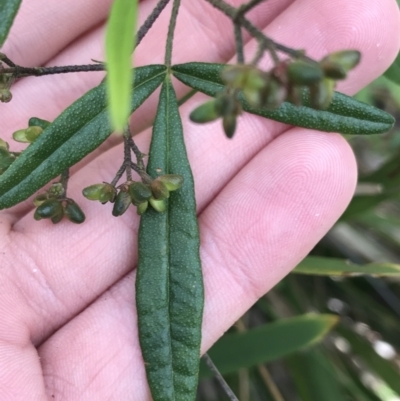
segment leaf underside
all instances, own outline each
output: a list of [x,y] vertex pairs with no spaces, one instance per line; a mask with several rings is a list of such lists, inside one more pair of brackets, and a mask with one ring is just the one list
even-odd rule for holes
[[[252,107],[241,97],[243,109],[248,112],[287,124],[328,132],[336,132],[344,134],[357,134],[364,135],[384,133],[394,125],[394,119],[390,114],[340,93],[336,92],[332,102],[328,110],[316,110],[306,106],[299,107],[287,102],[283,103],[280,108],[274,111]],[[200,63],[195,62],[177,65],[173,66],[173,73],[176,78],[188,86],[213,97],[225,88],[221,78],[221,71],[226,66],[222,64]]]
[[199,238],[193,179],[186,153],[177,101],[174,90],[168,77],[162,89],[153,132],[148,168],[148,172],[153,178],[160,174],[181,174],[184,178],[184,184],[180,189],[171,193],[166,212],[159,213],[151,209],[142,216],[139,232],[139,255],[136,284],[136,298],[138,317],[139,337],[149,383],[154,401],[189,401],[195,399],[198,379],[203,304],[204,300],[201,264],[199,254]]
[[[111,126],[109,122],[105,89],[105,84],[101,84],[88,92],[60,114],[54,122],[48,127],[43,132],[17,159],[0,178],[0,209],[11,207],[26,199],[35,192],[66,169],[74,165],[95,149],[109,137],[112,132]],[[164,65],[152,65],[136,69],[133,94],[130,107],[131,112],[137,109],[164,80],[166,69]]]

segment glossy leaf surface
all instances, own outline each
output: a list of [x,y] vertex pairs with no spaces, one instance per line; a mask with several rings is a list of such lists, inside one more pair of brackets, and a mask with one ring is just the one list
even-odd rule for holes
[[139,337],[149,383],[154,401],[188,401],[195,400],[198,376],[203,302],[203,288],[201,266],[199,254],[199,240],[193,179],[186,153],[176,95],[168,77],[162,89],[153,132],[148,168],[148,172],[153,178],[160,174],[181,174],[184,179],[183,186],[169,195],[166,212],[157,212],[150,207],[142,217],[139,232],[139,258],[136,285],[136,298],[138,314]]
[[7,37],[10,29],[12,25],[21,3],[21,0],[0,0],[0,49]]
[[[388,131],[395,124],[392,115],[340,93],[336,92],[331,105],[327,110],[317,110],[304,106],[298,107],[286,102],[278,109],[274,111],[252,107],[241,98],[242,106],[245,111],[287,124],[329,132],[338,132],[344,134],[376,134]],[[187,63],[173,66],[173,73],[175,77],[188,86],[210,96],[214,96],[223,90],[224,86],[221,80],[220,75],[224,65],[207,63]]]
[[[226,334],[212,347],[208,353],[211,358],[222,374],[234,372],[242,368],[247,368],[258,364],[272,361],[281,358],[301,349],[308,347],[322,340],[331,328],[336,324],[338,320],[337,316],[331,315],[319,315],[309,314],[287,319],[283,319],[273,323],[260,326],[243,333],[230,333]],[[201,376],[210,376],[212,375],[208,368],[202,362],[201,367]]]
[[110,13],[107,25],[106,34],[106,65],[108,74],[106,79],[110,108],[111,120],[115,129],[122,132],[127,122],[130,110],[130,99],[132,87],[132,65],[131,57],[135,44],[135,37],[136,31],[138,0],[114,0]]
[[331,258],[326,257],[308,256],[292,271],[295,273],[313,275],[345,276],[371,275],[384,276],[400,275],[400,265],[392,263],[370,263],[362,265],[358,265],[344,259]]
[[[49,126],[45,129],[38,139],[25,150],[0,178],[0,209],[11,207],[27,198],[66,169],[75,164],[105,141],[112,132],[108,117],[107,104],[104,83],[88,92],[69,107]],[[134,86],[135,90],[132,97],[130,111],[136,110],[153,91],[160,85],[164,78],[166,69],[161,65],[153,65],[136,69]]]

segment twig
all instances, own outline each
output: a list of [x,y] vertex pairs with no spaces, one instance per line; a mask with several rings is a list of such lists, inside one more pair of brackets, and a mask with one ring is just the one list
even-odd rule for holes
[[124,161],[126,176],[128,181],[132,181],[131,162],[132,164],[131,155],[131,151],[129,138],[131,138],[131,133],[130,135],[129,127],[127,127],[124,131],[123,135],[124,139]]
[[62,172],[60,177],[60,181],[59,181],[62,186],[63,190],[62,197],[66,197],[67,190],[68,186],[69,176],[70,178],[69,169],[67,169]]
[[215,377],[221,386],[228,397],[231,401],[239,401],[238,399],[226,382],[225,380],[207,353],[203,355],[203,358],[205,362],[211,371],[214,373]]
[[235,22],[234,25],[234,30],[236,46],[237,56],[237,60],[238,64],[244,64],[245,60],[244,59],[244,49],[243,40],[242,29],[240,23]]
[[170,0],[160,0],[149,16],[140,28],[137,34],[136,42],[136,46],[140,45],[139,44],[145,36],[159,16]]
[[262,365],[258,365],[258,370],[262,379],[263,379],[264,383],[269,390],[271,394],[274,399],[274,401],[285,401],[283,397],[278,388],[272,379],[272,378],[266,367]]
[[180,5],[180,0],[174,0],[169,27],[167,37],[166,49],[165,58],[165,63],[169,68],[171,65],[172,55],[173,41],[176,24],[177,17]]

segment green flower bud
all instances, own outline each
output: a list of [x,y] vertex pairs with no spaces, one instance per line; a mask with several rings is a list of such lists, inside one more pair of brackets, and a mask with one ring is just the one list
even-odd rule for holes
[[53,224],[57,224],[58,223],[62,220],[64,216],[64,212],[61,213],[56,215],[52,217],[51,216],[51,221]]
[[28,142],[32,143],[35,139],[36,140],[43,131],[43,130],[44,129],[39,126],[31,126],[33,127],[28,127],[25,131],[25,136]]
[[9,144],[7,142],[0,138],[0,148],[4,149],[8,151],[9,149]]
[[143,215],[147,209],[148,207],[149,202],[147,201],[142,203],[137,206],[137,214],[139,215]]
[[3,174],[16,159],[16,156],[12,154],[7,150],[4,148],[0,148],[0,175]]
[[55,182],[57,183],[53,183],[47,191],[47,193],[49,198],[53,197],[55,198],[60,196],[63,195],[63,194],[65,190],[63,186],[60,182]]
[[236,65],[229,65],[224,68],[221,73],[221,78],[224,83],[232,88],[242,89],[246,81],[246,77],[249,68],[255,68],[242,64]]
[[184,180],[182,175],[176,174],[165,174],[167,175],[162,175],[157,178],[157,180],[158,180],[164,183],[164,184],[168,190],[169,191],[174,191],[180,188],[183,184]]
[[63,208],[59,200],[53,199],[49,199],[45,201],[39,206],[38,206],[34,214],[35,221],[36,220],[40,220],[44,218],[51,218],[63,213]]
[[165,200],[157,200],[153,198],[150,198],[149,202],[154,209],[158,212],[164,212],[166,209],[166,204]]
[[12,95],[9,89],[1,89],[0,92],[0,102],[7,103],[11,101],[12,99]]
[[201,105],[192,111],[189,117],[191,121],[195,122],[196,123],[205,123],[213,121],[219,118],[220,116],[217,110],[216,105],[216,99],[209,101]]
[[223,119],[223,128],[226,135],[230,140],[233,136],[235,132],[236,128],[236,119],[237,121],[236,115],[225,115]]
[[151,184],[150,186],[152,194],[154,199],[158,200],[162,200],[168,198],[169,196],[169,191],[166,185],[161,181],[157,179],[155,179]]
[[325,78],[320,82],[316,85],[310,86],[310,101],[311,107],[317,109],[321,109],[323,110],[328,108],[333,98],[335,85],[335,81],[331,79]]
[[138,206],[143,203],[149,200],[152,195],[152,192],[149,186],[144,184],[141,182],[133,182],[129,187],[129,192],[131,199],[133,205]]
[[356,67],[359,63],[361,59],[361,53],[356,50],[345,50],[332,53],[321,60],[320,64],[326,76],[326,77],[334,79],[343,79],[347,77],[347,72]]
[[98,200],[102,203],[106,203],[106,202],[114,200],[116,192],[116,190],[111,184],[105,183],[100,184],[95,184],[88,187],[84,188],[82,192],[85,197],[90,200]]
[[220,116],[233,115],[239,115],[241,112],[241,105],[236,96],[235,96],[231,94],[223,93],[216,96],[216,107],[218,112]]
[[265,89],[262,93],[262,101],[263,107],[270,110],[274,110],[280,107],[285,100],[288,92],[286,87],[280,83],[277,79],[272,78]]
[[123,215],[126,211],[131,203],[131,198],[128,192],[127,192],[120,190],[116,198],[113,209],[112,214],[117,217]]
[[45,201],[49,199],[47,191],[46,193],[43,193],[36,196],[33,201],[34,206],[37,207],[44,203]]
[[66,216],[70,221],[74,223],[79,224],[83,223],[85,220],[85,216],[81,208],[77,205],[75,201],[71,199],[67,199],[67,204],[64,209],[64,212]]
[[26,137],[26,129],[20,129],[22,130],[15,131],[12,135],[13,139],[18,142],[25,143],[29,143],[29,141]]
[[29,119],[28,126],[30,127],[34,126],[38,126],[42,128],[43,130],[47,128],[51,123],[50,121],[45,120],[35,117],[33,117]]
[[323,79],[324,75],[322,68],[319,64],[314,64],[299,60],[293,62],[288,65],[287,70],[287,76],[290,83],[294,85],[307,86],[315,84],[319,82]]

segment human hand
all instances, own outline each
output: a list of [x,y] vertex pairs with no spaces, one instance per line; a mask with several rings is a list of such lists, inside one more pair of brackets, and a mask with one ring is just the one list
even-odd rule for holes
[[[75,168],[69,186],[69,196],[77,200],[86,213],[87,221],[80,227],[66,221],[54,226],[47,220],[33,221],[31,200],[0,213],[0,312],[0,399],[9,401],[64,400],[151,400],[138,340],[134,300],[134,282],[137,253],[136,243],[139,220],[133,207],[122,217],[113,218],[110,206],[87,201],[80,195],[83,187],[102,181],[110,181],[119,166],[123,152],[117,138],[112,138]],[[356,165],[351,149],[341,136],[290,127],[249,114],[242,115],[234,140],[230,141],[223,135],[220,122],[201,126],[190,123],[187,116],[205,97],[197,94],[181,108],[188,151],[195,178],[202,243],[201,251],[206,292],[202,347],[203,353],[257,300],[289,272],[309,251],[335,222],[351,199],[356,181]],[[351,95],[383,72],[397,53],[399,46],[399,12],[395,1],[331,0],[269,0],[248,16],[273,39],[296,48],[305,48],[311,57],[318,59],[330,52],[341,49],[359,49],[363,55],[361,64],[338,89]],[[86,64],[92,59],[103,59],[104,20],[112,0],[69,1],[25,0],[3,51],[14,61],[24,66]],[[9,140],[12,132],[23,127],[31,116],[52,120],[77,98],[101,80],[101,73],[25,78],[14,85],[12,103],[1,105],[3,139]],[[225,62],[235,55],[231,22],[203,1],[183,1],[178,19],[173,59],[175,63],[194,61]],[[166,9],[135,53],[135,66],[163,62],[164,40],[170,14]],[[151,132],[146,128],[154,116],[157,97],[153,96],[132,118],[140,149],[147,149]],[[141,3],[141,22],[155,6],[156,1],[146,0]],[[250,55],[255,51],[255,43],[247,39],[246,52]],[[184,88],[178,84],[178,93],[184,94]]]

